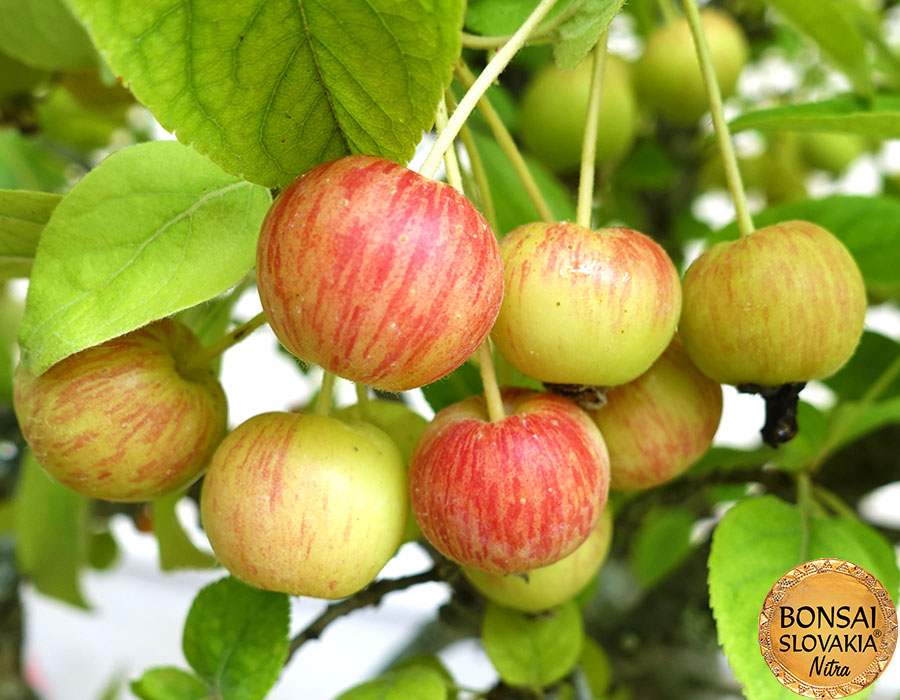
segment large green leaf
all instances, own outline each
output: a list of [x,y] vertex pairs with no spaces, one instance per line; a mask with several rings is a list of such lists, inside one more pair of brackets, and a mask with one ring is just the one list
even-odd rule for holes
[[829,519],[809,516],[805,521],[799,509],[774,497],[767,496],[744,501],[728,511],[715,530],[709,562],[709,581],[710,599],[717,626],[719,640],[748,700],[786,700],[797,697],[777,682],[760,653],[757,630],[758,617],[767,594],[776,581],[791,568],[810,560],[828,557],[841,558],[863,567],[878,577],[891,595],[895,596],[900,578],[895,555],[890,544],[874,531],[856,519]]
[[29,275],[40,236],[54,209],[61,199],[61,195],[23,190],[0,190],[0,278],[25,277]]
[[216,560],[210,554],[200,551],[191,541],[178,520],[175,508],[183,494],[179,492],[157,499],[152,503],[153,529],[159,548],[159,560],[160,568],[165,571],[186,568],[191,569],[216,567]]
[[[872,331],[865,331],[859,345],[850,360],[835,374],[823,381],[844,400],[859,400],[881,376],[887,367],[900,356],[900,343],[888,337]],[[900,377],[896,377],[881,394],[884,398],[900,396]]]
[[[811,221],[822,226],[842,240],[854,257],[863,275],[867,288],[874,293],[889,297],[900,296],[900,245],[896,245],[900,237],[900,198],[886,196],[869,197],[837,195],[818,200],[804,200],[766,209],[753,217],[755,226],[759,228],[780,222],[796,219]],[[736,225],[732,224],[713,235],[713,240],[725,240],[738,238]]]
[[444,700],[447,696],[447,686],[443,677],[437,670],[420,665],[391,671],[342,693],[337,700]]
[[629,563],[632,574],[641,585],[648,589],[660,582],[682,562],[692,550],[690,539],[693,526],[697,519],[696,515],[687,508],[672,506],[652,512],[645,517],[632,539],[629,555]]
[[37,249],[20,336],[24,363],[37,374],[68,355],[220,294],[241,279],[254,264],[256,239],[271,198],[267,190],[227,174],[188,147],[171,141],[141,144],[114,153],[81,180],[58,205],[42,235]]
[[16,129],[0,127],[0,188],[51,191],[61,191],[65,187],[67,180],[65,172],[69,165],[65,159],[45,148],[38,138],[22,136]]
[[64,69],[68,70],[89,68],[96,65],[96,55],[89,39],[83,28],[70,12],[64,0],[0,0],[0,50],[28,65],[51,70]]
[[832,425],[844,425],[835,442],[834,448],[837,449],[858,439],[869,433],[885,426],[900,423],[900,397],[895,397],[887,400],[864,404],[859,404],[855,402],[845,402],[836,407],[832,417]]
[[147,0],[124,4],[115,0],[72,0],[110,66],[167,129],[214,160],[227,171],[267,186],[283,185],[316,164],[354,152],[374,153],[403,163],[410,159],[424,129],[428,129],[459,52],[463,5],[461,0],[344,0],[335,3],[322,0],[192,0]]
[[88,535],[87,531],[88,499],[51,479],[38,464],[29,449],[23,456],[17,494],[15,517],[17,564],[22,573],[43,593],[80,607],[88,607],[81,590],[79,575],[87,559]]
[[253,588],[231,577],[226,577],[202,589],[194,600],[185,623],[183,645],[185,657],[199,676],[206,680],[222,700],[260,700],[266,696],[280,673],[288,651],[289,603],[286,595]]
[[481,637],[484,648],[500,677],[507,684],[517,686],[542,687],[561,679],[572,670],[580,658],[584,639],[583,624],[580,611],[575,601],[569,601],[553,611],[540,616],[530,615],[488,602],[484,616]]
[[821,102],[791,105],[760,110],[746,113],[733,120],[729,125],[733,133],[748,129],[756,129],[766,131],[797,131],[858,133],[882,140],[900,138],[900,95],[884,94],[874,96],[871,100],[852,95],[845,95]]
[[[507,35],[515,32],[539,4],[539,0],[469,0],[465,21],[467,28],[483,35]],[[583,4],[586,0],[558,0],[534,33],[541,34],[569,16]]]
[[866,45],[858,26],[844,11],[845,0],[765,0],[796,28],[814,40],[837,67],[846,73],[859,93],[868,94],[871,90],[871,81],[866,58]]
[[563,70],[572,70],[594,47],[624,4],[625,0],[585,0],[577,12],[557,26],[553,35],[554,45],[554,61]]

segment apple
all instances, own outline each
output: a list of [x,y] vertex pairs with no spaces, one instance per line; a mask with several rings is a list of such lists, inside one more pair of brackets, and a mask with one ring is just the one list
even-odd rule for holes
[[627,228],[608,228],[595,232],[576,224],[563,222],[558,224],[530,223],[511,231],[501,242],[506,291],[492,336],[502,355],[519,371],[541,382],[609,386],[626,383],[644,373],[671,342],[681,309],[681,291],[678,273],[665,251],[649,237]]
[[[415,444],[429,422],[405,404],[399,401],[377,399],[368,402],[365,408],[357,404],[335,412],[335,417],[342,419],[347,418],[360,421],[367,421],[385,432],[394,442],[400,453],[404,463],[408,467]],[[422,534],[412,512],[410,510],[403,536],[404,542],[417,540]]]
[[203,348],[189,328],[171,318],[162,320],[65,358],[37,377],[21,364],[14,374],[14,407],[23,434],[37,460],[50,476],[72,489],[90,497],[115,501],[146,501],[175,491],[191,483],[205,466],[226,431],[226,398],[212,368],[190,366],[190,362]]
[[834,175],[840,175],[858,158],[867,150],[867,139],[863,134],[849,133],[828,133],[808,132],[801,135],[800,139],[803,156],[811,167],[829,172]]
[[399,547],[408,515],[407,476],[399,450],[383,431],[366,423],[309,414],[271,412],[255,416],[237,427],[221,444],[211,462],[201,493],[201,521],[218,560],[235,576],[254,586],[284,593],[330,599],[346,597],[367,586]]
[[475,396],[441,410],[423,433],[413,453],[409,479],[411,506],[424,535],[441,553],[458,563],[495,573],[518,573],[549,565],[570,553],[587,538],[605,507],[609,477],[608,456],[602,436],[589,416],[573,403],[561,397],[519,388],[505,388],[502,393],[506,416],[494,422],[489,421],[484,396]]
[[608,391],[606,405],[591,413],[605,439],[610,457],[611,488],[627,490],[645,489],[667,482],[684,472],[708,451],[719,424],[723,403],[721,386],[701,373],[691,361],[676,334],[667,349],[648,371],[633,381]]
[[[674,125],[687,126],[694,124],[708,111],[708,98],[687,19],[682,18],[654,30],[648,37],[644,52],[636,67],[635,79],[639,94],[666,120]],[[702,26],[706,37],[718,85],[724,99],[733,93],[741,70],[747,61],[749,52],[747,40],[740,26],[726,12],[708,7],[700,13]]]
[[679,330],[686,351],[698,368],[717,383],[739,385],[750,384],[769,387],[826,378],[838,370],[852,355],[861,337],[866,308],[866,295],[862,276],[851,254],[838,239],[822,227],[807,221],[788,221],[760,229],[738,240],[718,243],[702,254],[688,269],[683,280],[684,301]]
[[606,506],[603,511],[597,525],[585,541],[571,553],[553,564],[533,570],[524,575],[506,575],[486,572],[472,567],[463,567],[463,574],[482,595],[499,604],[527,612],[536,612],[560,605],[576,595],[587,585],[596,574],[608,554],[612,533],[612,509]]
[[353,155],[318,166],[299,176],[274,202],[263,223],[257,250],[257,283],[264,311],[277,337],[290,352],[337,375],[387,391],[402,391],[433,382],[462,364],[485,339],[495,319],[502,296],[503,275],[497,242],[488,224],[464,196],[448,185],[423,177],[399,165],[375,156]]
[[[562,173],[579,168],[590,90],[592,62],[585,59],[572,71],[563,72],[552,64],[545,67],[532,78],[522,94],[519,130],[523,143],[552,170]],[[619,57],[611,55],[606,58],[602,88],[595,161],[599,163],[615,161],[628,151],[634,140],[637,124],[637,107],[627,64]]]

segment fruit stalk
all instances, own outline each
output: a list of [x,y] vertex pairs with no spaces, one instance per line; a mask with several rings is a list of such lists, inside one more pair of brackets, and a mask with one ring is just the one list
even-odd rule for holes
[[597,132],[603,83],[603,77],[606,61],[608,30],[600,38],[592,53],[593,61],[589,100],[584,132],[576,213],[576,223],[586,228],[591,228],[591,220],[595,174],[595,159],[597,139]]
[[722,99],[708,45],[703,29],[700,15],[696,0],[682,0],[685,13],[693,38],[707,94],[718,147],[722,158],[727,183],[735,207],[737,224],[741,236],[746,236],[753,232],[754,226],[750,215],[738,165],[729,130],[724,116]]
[[[473,179],[478,190],[482,213],[494,232],[498,229],[497,215],[486,171],[470,128],[465,123],[460,131],[459,137],[469,158]],[[446,99],[449,107],[455,109],[457,104],[449,88],[446,92]]]
[[433,177],[444,154],[447,150],[479,100],[524,44],[534,29],[553,7],[557,0],[542,0],[505,45],[497,51],[460,102],[458,107],[450,118],[447,126],[436,141],[418,172],[425,177]]
[[327,370],[323,370],[323,375],[320,390],[316,402],[314,411],[316,415],[327,416],[330,414],[333,402],[333,391],[335,380],[335,375]]
[[221,338],[205,348],[188,362],[186,366],[186,371],[192,371],[206,366],[229,348],[246,338],[255,330],[267,322],[264,312],[261,312],[254,317],[230,331]]
[[670,0],[658,0],[657,3],[663,19],[663,25],[668,24],[678,19],[677,14]]
[[[543,196],[515,141],[498,114],[485,95],[478,100],[478,106],[496,141],[503,151],[520,180],[527,195],[536,209],[541,220],[550,223],[555,222],[555,218]],[[465,89],[471,89],[476,79],[465,62],[461,59],[457,62],[456,71],[456,76]]]

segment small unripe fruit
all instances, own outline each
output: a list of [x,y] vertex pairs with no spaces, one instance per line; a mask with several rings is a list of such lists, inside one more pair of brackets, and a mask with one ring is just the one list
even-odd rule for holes
[[721,418],[723,403],[721,387],[700,372],[690,360],[677,334],[669,347],[647,372],[628,384],[612,388],[607,394],[607,403],[600,409],[591,413],[606,441],[610,456],[611,488],[633,490],[650,488],[674,479],[690,467],[709,449]]
[[256,270],[260,299],[273,331],[290,352],[339,376],[390,391],[403,391],[435,381],[463,363],[484,340],[496,317],[502,295],[503,276],[497,243],[489,226],[470,202],[452,187],[427,178],[382,158],[357,154],[322,164],[301,175],[281,193],[267,213],[258,241]]
[[[559,173],[577,169],[580,163],[585,122],[590,92],[592,61],[584,60],[573,71],[562,71],[554,65],[548,65],[536,74],[526,87],[521,99],[520,134],[525,145],[549,167]],[[637,108],[627,64],[620,57],[609,55],[606,59],[602,88],[595,160],[600,163],[616,160],[625,154],[633,143],[637,124]]]
[[506,418],[490,423],[483,396],[476,396],[439,411],[415,447],[410,470],[410,495],[412,508],[425,537],[446,556],[462,564],[495,573],[519,573],[552,564],[573,551],[588,537],[603,509],[608,491],[608,458],[602,436],[590,417],[573,403],[561,397],[522,389],[503,389]]
[[737,385],[750,384],[771,387],[825,378],[834,373],[851,357],[861,337],[866,309],[866,295],[862,276],[851,254],[837,238],[820,226],[804,221],[790,221],[762,228],[743,238],[713,245],[688,268],[683,281],[684,302],[679,331],[687,353],[704,374],[720,383]]
[[39,463],[51,476],[72,489],[90,497],[116,501],[148,501],[186,486],[198,476],[226,432],[226,399],[213,371],[207,367],[190,368],[189,361],[203,349],[189,328],[171,319],[165,319],[65,358],[37,377],[21,365],[16,371],[14,381],[14,404],[22,432]]
[[386,434],[371,424],[307,414],[269,413],[256,416],[237,427],[222,443],[213,458],[203,484],[201,510],[203,525],[218,560],[237,577],[257,587],[292,594],[332,599],[346,597],[368,585],[398,549],[407,517],[406,471],[397,448]]
[[611,386],[626,383],[646,371],[667,346],[673,336],[681,308],[681,291],[678,273],[665,251],[652,239],[631,229],[615,228],[592,231],[574,223],[529,223],[510,232],[501,242],[506,292],[492,335],[499,350],[511,364],[526,375],[543,382]]
[[606,558],[612,538],[612,508],[606,507],[594,529],[585,541],[569,555],[550,565],[530,571],[523,575],[505,575],[487,572],[471,567],[463,567],[463,573],[476,589],[489,599],[501,605],[528,612],[536,612],[560,605],[578,594],[594,577]]
[[[648,37],[643,56],[637,63],[635,78],[639,93],[661,116],[672,124],[686,126],[694,124],[708,109],[708,99],[690,29],[686,19],[682,18],[657,29]],[[741,28],[730,16],[719,10],[708,8],[700,14],[718,84],[724,99],[733,94],[740,72],[747,60],[749,51],[747,41]]]

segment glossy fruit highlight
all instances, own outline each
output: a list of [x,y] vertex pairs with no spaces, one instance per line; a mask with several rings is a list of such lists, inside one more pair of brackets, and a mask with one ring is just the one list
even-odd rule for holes
[[421,436],[415,449],[410,470],[410,497],[413,511],[425,537],[445,555],[461,564],[496,573],[518,573],[549,565],[573,551],[588,537],[603,509],[608,489],[608,456],[601,434],[589,416],[573,403],[558,396],[521,389],[503,389],[506,418],[489,423],[484,397],[476,396],[441,410]]
[[398,450],[387,435],[371,424],[307,414],[267,413],[250,418],[227,437],[215,453],[202,487],[201,504],[202,523],[218,560],[237,577],[257,587],[291,594],[333,599],[350,595],[369,584],[400,546],[408,510],[406,470]]
[[502,268],[495,236],[477,210],[457,190],[381,158],[356,154],[318,166],[298,177],[274,202],[262,226],[257,253],[257,281],[262,304],[274,332],[289,351],[338,375],[388,391],[400,391],[428,384],[458,367],[483,341],[494,322],[502,296]]
[[502,241],[506,293],[492,335],[499,350],[510,363],[526,375],[543,382],[611,386],[629,382],[647,370],[667,346],[673,336],[681,308],[681,291],[678,273],[665,251],[652,239],[633,230],[620,228],[602,229],[595,232],[572,223],[530,223],[511,231]]
[[866,295],[862,276],[852,256],[839,239],[820,226],[806,221],[789,221],[760,229],[741,239],[714,244],[689,267],[683,280],[684,302],[679,331],[686,351],[702,372],[719,383],[737,385],[750,384],[771,387],[829,377],[851,357],[861,337],[866,309]]
[[189,361],[203,349],[189,328],[171,319],[164,319],[120,337],[69,356],[37,377],[23,366],[17,368],[14,380],[14,405],[22,432],[39,463],[51,476],[72,489],[90,497],[116,501],[145,501],[176,491],[193,481],[205,466],[226,431],[226,399],[214,372],[207,367],[189,368]]
[[700,372],[691,361],[676,334],[671,344],[649,370],[632,382],[612,389],[607,393],[607,404],[600,409],[591,412],[606,441],[610,457],[611,487],[615,489],[632,490],[651,488],[671,480],[692,466],[709,449],[721,418],[723,402],[721,386]]

